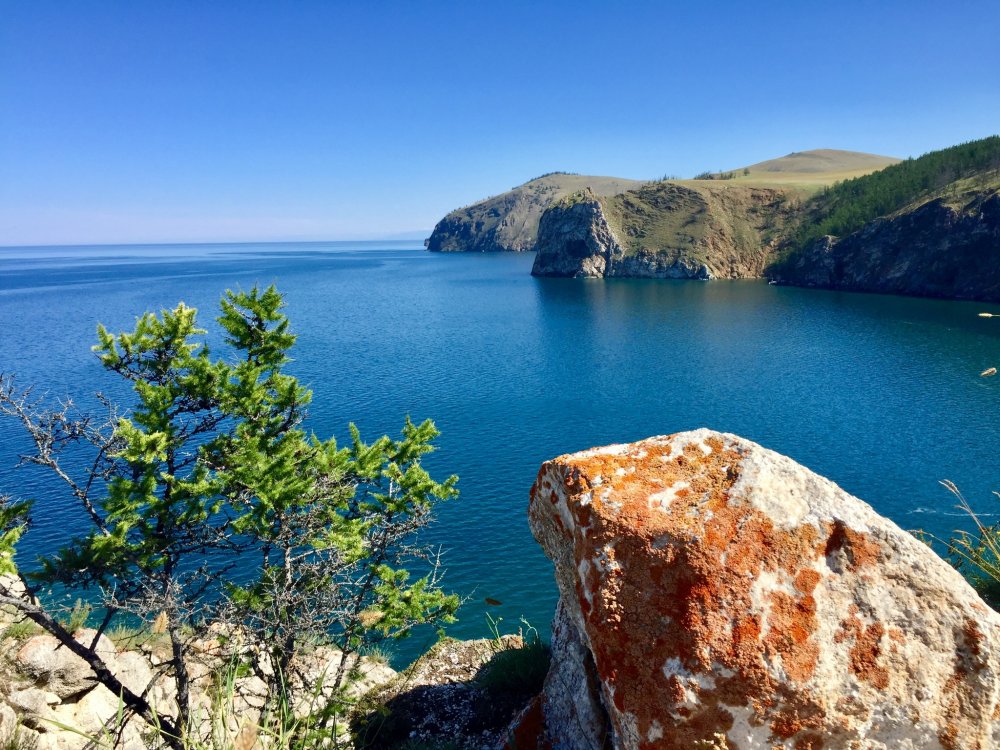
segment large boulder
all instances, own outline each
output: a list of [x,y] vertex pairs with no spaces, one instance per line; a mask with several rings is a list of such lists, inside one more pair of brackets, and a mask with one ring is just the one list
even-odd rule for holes
[[1000,746],[1000,620],[958,573],[923,544],[838,487],[787,458],[733,435],[701,430],[563,456],[543,464],[531,493],[531,529],[555,565],[561,599],[553,639],[554,664],[542,699],[543,727],[537,743],[562,748],[690,748],[694,747],[899,750],[930,748],[982,750]]

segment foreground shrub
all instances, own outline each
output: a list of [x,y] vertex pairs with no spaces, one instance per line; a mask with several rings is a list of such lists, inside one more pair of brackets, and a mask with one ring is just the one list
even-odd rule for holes
[[[225,293],[218,322],[225,333],[228,358],[212,358],[193,309],[184,305],[139,318],[133,331],[113,334],[100,325],[95,349],[105,370],[129,382],[136,400],[126,412],[101,396],[102,418],[80,413],[69,400],[50,408],[16,385],[12,375],[0,375],[0,412],[22,423],[34,449],[21,462],[53,471],[90,525],[69,546],[42,559],[41,569],[26,575],[15,563],[15,548],[30,523],[30,502],[0,499],[0,598],[88,662],[100,681],[123,700],[123,708],[158,728],[158,741],[172,748],[196,747],[207,730],[192,707],[191,644],[211,636],[244,675],[255,675],[265,686],[262,730],[283,738],[286,747],[336,743],[357,656],[388,639],[406,637],[416,625],[451,622],[459,600],[441,591],[438,556],[417,544],[416,533],[429,523],[435,503],[456,496],[455,476],[438,483],[420,465],[438,433],[432,422],[405,422],[400,440],[383,437],[367,445],[352,424],[348,447],[308,434],[302,426],[313,394],[283,370],[295,341],[276,288]],[[40,584],[87,591],[100,605],[98,631],[141,625],[169,643],[169,659],[160,667],[174,683],[177,705],[167,712],[150,704],[147,691],[133,692],[116,679],[95,648],[76,642],[70,633],[82,614],[63,624],[35,599]],[[305,681],[296,657],[319,643],[339,649],[339,660],[327,674],[308,727],[297,717],[290,691]],[[411,581],[410,570],[422,565],[428,572]],[[82,472],[78,458],[84,450],[90,455]]]

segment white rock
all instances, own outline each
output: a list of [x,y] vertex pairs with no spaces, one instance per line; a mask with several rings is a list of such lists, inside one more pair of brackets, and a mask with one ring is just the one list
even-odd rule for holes
[[[57,694],[61,698],[69,698],[92,688],[96,683],[96,677],[86,662],[61,644],[53,635],[38,635],[27,640],[18,651],[15,657],[16,666],[23,673],[35,681],[36,685]],[[116,648],[103,634],[97,642],[96,652],[107,661],[116,655]],[[74,633],[74,639],[90,648],[97,632],[87,628]]]

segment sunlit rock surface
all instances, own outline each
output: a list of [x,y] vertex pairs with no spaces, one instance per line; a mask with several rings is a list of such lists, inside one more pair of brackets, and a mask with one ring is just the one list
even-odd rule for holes
[[998,714],[1000,621],[957,572],[922,543],[838,487],[787,458],[733,435],[701,430],[565,455],[544,464],[531,493],[531,529],[555,565],[561,600],[553,637],[554,664],[541,703],[542,727],[531,744],[561,748],[750,748],[981,749],[1000,746]]

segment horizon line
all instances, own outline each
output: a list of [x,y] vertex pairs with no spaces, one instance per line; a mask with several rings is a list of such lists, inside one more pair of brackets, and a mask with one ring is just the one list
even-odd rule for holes
[[[189,245],[258,245],[295,244],[359,243],[401,242],[423,242],[426,238],[389,236],[391,237],[360,239],[279,240],[244,240],[180,241],[124,241],[102,242],[62,243],[0,244],[0,250],[10,249],[49,248],[63,247],[68,248],[119,247],[153,247]],[[427,237],[432,233],[428,231]]]

